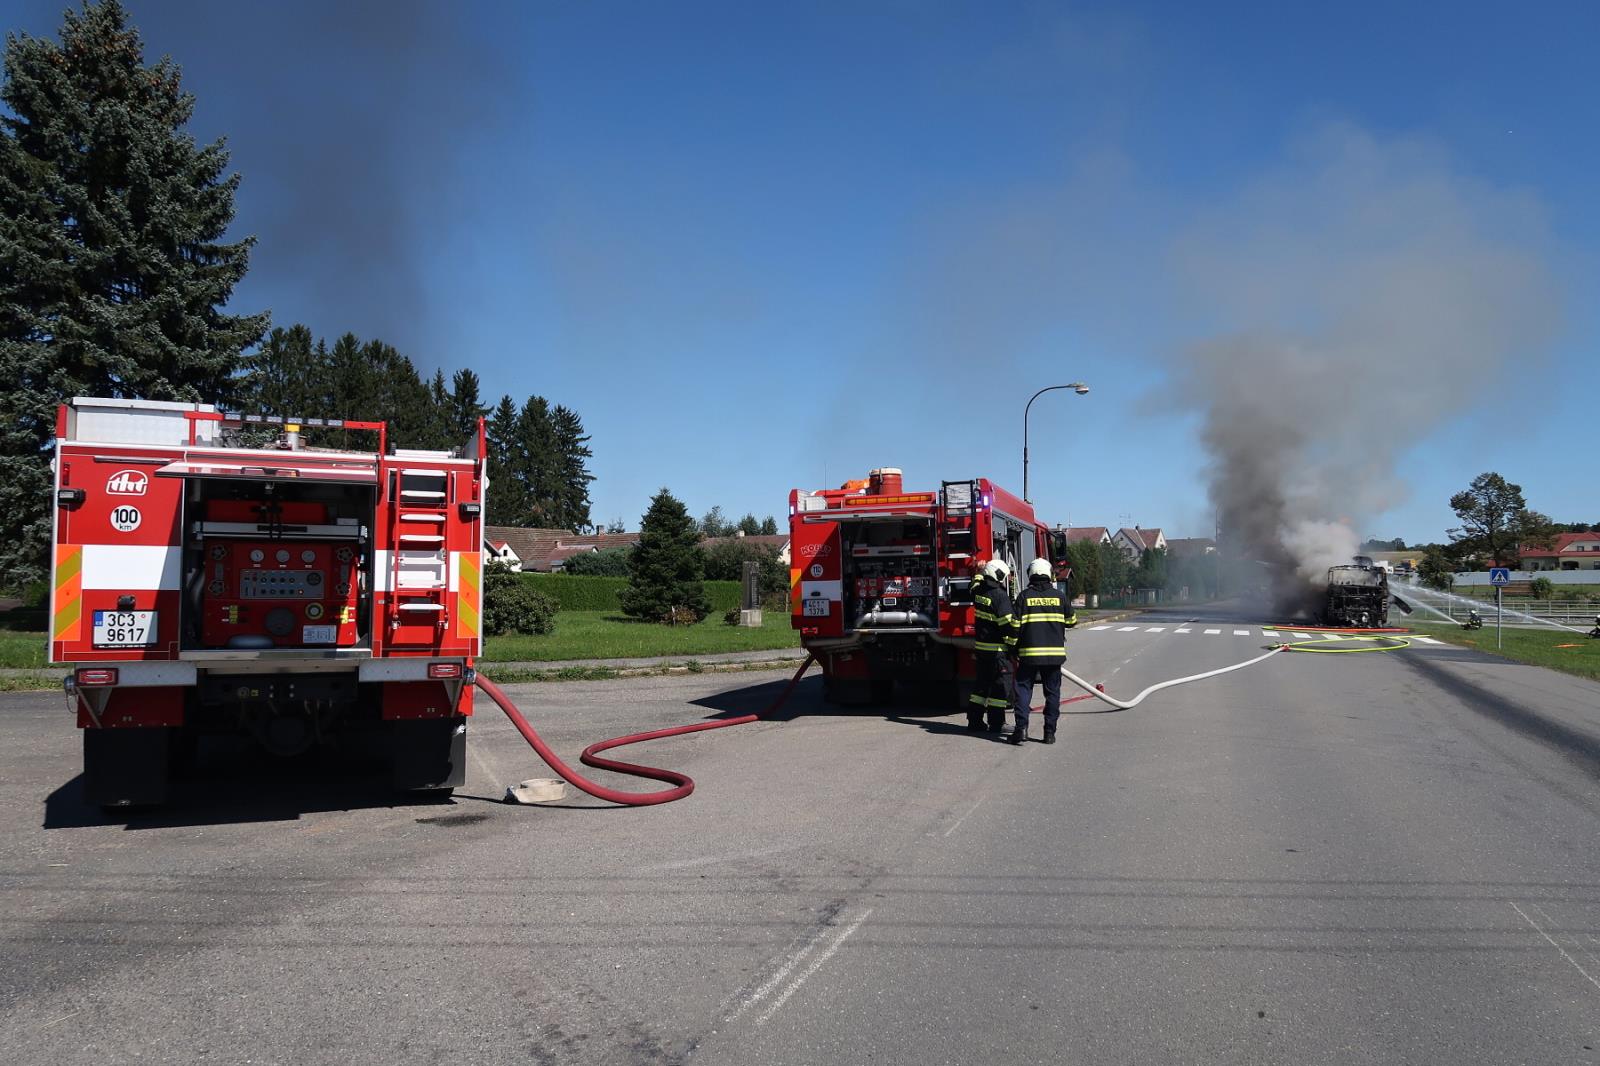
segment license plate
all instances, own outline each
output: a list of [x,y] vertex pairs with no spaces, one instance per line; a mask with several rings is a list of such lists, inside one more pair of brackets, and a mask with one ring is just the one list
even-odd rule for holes
[[93,643],[95,647],[147,647],[157,644],[157,611],[106,611],[98,610],[93,613]]
[[830,613],[831,601],[819,598],[803,600],[803,617],[827,617]]

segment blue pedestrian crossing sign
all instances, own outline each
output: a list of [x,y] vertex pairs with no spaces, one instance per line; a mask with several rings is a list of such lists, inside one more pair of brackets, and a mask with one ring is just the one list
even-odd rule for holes
[[1500,567],[1490,568],[1489,572],[1490,576],[1489,581],[1491,586],[1499,588],[1504,587],[1510,584],[1510,572],[1509,568]]

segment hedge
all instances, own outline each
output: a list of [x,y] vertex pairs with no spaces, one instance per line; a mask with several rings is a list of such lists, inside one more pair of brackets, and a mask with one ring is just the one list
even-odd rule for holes
[[[523,572],[520,577],[535,589],[555,600],[562,611],[621,611],[618,595],[627,585],[627,578]],[[738,609],[741,602],[741,583],[736,581],[706,581],[704,585],[715,614]]]

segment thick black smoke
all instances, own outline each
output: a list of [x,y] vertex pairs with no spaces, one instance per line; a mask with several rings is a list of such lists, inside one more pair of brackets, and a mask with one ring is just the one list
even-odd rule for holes
[[[249,274],[235,297],[240,306],[257,307],[270,296],[277,322],[305,321],[319,334],[377,336],[415,353],[437,308],[427,283],[430,260],[447,255],[470,266],[471,259],[444,242],[458,237],[455,223],[465,214],[483,211],[480,180],[463,162],[489,133],[504,140],[516,65],[501,44],[526,36],[513,22],[527,17],[514,6],[461,8],[422,0],[280,0],[259,4],[214,3],[209,0],[123,0],[143,38],[147,62],[169,53],[183,70],[185,87],[198,97],[191,132],[203,142],[226,136],[235,170],[242,174],[234,233],[258,236]],[[57,35],[64,0],[28,4],[16,27],[35,35]]]
[[1383,142],[1339,126],[1302,145],[1290,162],[1208,213],[1178,242],[1176,259],[1183,297],[1212,328],[1209,338],[1180,349],[1170,359],[1172,401],[1200,414],[1212,502],[1218,508],[1226,548],[1239,557],[1271,564],[1292,588],[1321,582],[1328,566],[1349,561],[1366,520],[1400,503],[1406,492],[1403,464],[1409,447],[1486,396],[1485,386],[1548,345],[1557,329],[1559,298],[1546,258],[1547,239],[1536,203],[1461,174],[1442,156],[1421,145]]

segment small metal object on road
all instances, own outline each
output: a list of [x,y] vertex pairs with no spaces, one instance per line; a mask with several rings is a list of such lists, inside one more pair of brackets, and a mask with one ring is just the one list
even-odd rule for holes
[[566,785],[561,779],[555,778],[528,779],[515,785],[507,786],[504,802],[527,805],[556,802],[566,798]]

